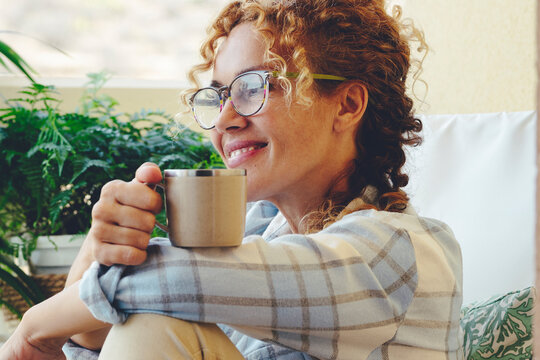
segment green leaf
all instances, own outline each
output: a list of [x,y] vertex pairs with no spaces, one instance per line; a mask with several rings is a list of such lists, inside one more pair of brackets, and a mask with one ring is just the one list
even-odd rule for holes
[[77,171],[77,173],[71,178],[69,182],[74,183],[77,178],[82,174],[92,167],[98,167],[103,169],[108,173],[109,173],[110,165],[105,161],[97,159],[86,159],[83,164],[81,169]]
[[16,315],[18,319],[22,319],[22,313],[15,308],[12,304],[2,299],[2,297],[3,289],[0,289],[0,306],[4,306],[5,307],[12,313]]
[[[30,72],[36,73],[26,62],[22,57],[3,41],[0,41],[0,54],[4,55],[6,58],[22,72],[24,73],[27,78],[33,82],[36,82],[29,73]],[[2,64],[8,71],[9,69],[3,61]]]
[[41,290],[30,276],[26,275],[19,266],[16,265],[10,257],[0,253],[0,265],[3,265],[8,268],[10,272],[18,278],[20,283],[26,288],[28,289],[31,300],[35,303],[45,300],[45,296]]

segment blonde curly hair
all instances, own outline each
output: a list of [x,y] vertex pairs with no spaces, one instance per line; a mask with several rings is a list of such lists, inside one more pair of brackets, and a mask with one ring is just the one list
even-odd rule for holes
[[[187,76],[196,87],[187,91],[183,95],[185,104],[199,86],[197,75],[213,67],[219,43],[240,23],[252,22],[263,38],[266,46],[265,66],[280,73],[278,82],[285,91],[286,98],[308,106],[312,104],[312,94],[323,96],[334,93],[340,85],[338,81],[314,80],[310,73],[330,74],[344,77],[350,81],[358,81],[366,87],[369,97],[367,108],[356,134],[357,157],[346,170],[335,179],[336,184],[345,178],[349,186],[345,192],[338,192],[332,187],[318,210],[307,215],[303,221],[307,232],[315,232],[335,221],[348,203],[355,198],[363,195],[369,186],[376,189],[376,199],[371,203],[363,203],[359,209],[372,209],[402,212],[407,205],[409,199],[402,189],[408,182],[408,176],[401,171],[405,161],[404,145],[420,145],[421,121],[413,114],[413,100],[406,94],[407,80],[412,64],[416,68],[412,72],[414,80],[418,79],[423,58],[415,62],[411,60],[410,44],[415,40],[419,45],[417,50],[428,53],[423,34],[410,21],[402,20],[401,7],[394,6],[391,16],[386,12],[384,0],[236,0],[227,5],[208,29],[208,37],[201,47],[202,63],[193,67]],[[292,80],[284,76],[290,68],[300,75]]]

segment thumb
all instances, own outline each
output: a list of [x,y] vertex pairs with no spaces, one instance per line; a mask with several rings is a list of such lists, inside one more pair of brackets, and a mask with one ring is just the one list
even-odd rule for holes
[[134,181],[142,183],[148,183],[155,184],[161,182],[162,178],[161,170],[157,164],[149,162],[143,164],[138,168],[136,172]]

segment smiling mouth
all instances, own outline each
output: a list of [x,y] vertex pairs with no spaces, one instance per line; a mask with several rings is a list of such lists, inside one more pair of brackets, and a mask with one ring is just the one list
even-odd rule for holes
[[257,150],[263,148],[267,146],[267,144],[261,144],[257,145],[253,145],[235,150],[228,153],[227,156],[228,159],[233,159],[245,153]]

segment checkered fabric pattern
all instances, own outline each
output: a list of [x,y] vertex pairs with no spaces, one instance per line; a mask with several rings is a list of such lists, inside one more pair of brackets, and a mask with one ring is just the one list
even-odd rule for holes
[[[270,203],[261,202],[252,206],[248,212],[246,236],[241,246],[233,248],[186,249],[171,247],[166,239],[153,239],[148,249],[148,259],[143,265],[135,267],[92,265],[81,282],[79,294],[97,319],[112,323],[122,323],[129,314],[146,312],[163,314],[187,320],[218,323],[247,359],[447,359],[462,359],[459,320],[462,282],[460,249],[450,230],[443,224],[435,220],[420,218],[410,208],[403,214],[369,210],[352,212],[319,233],[307,235],[292,234],[286,220]],[[359,199],[348,206],[359,206]],[[88,352],[88,358],[95,358],[95,353]]]

